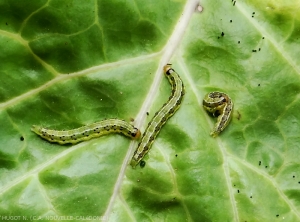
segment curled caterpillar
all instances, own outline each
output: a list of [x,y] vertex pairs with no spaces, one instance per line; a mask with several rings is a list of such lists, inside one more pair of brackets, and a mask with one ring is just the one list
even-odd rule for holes
[[129,123],[123,120],[115,119],[109,119],[103,120],[92,124],[80,127],[79,128],[65,131],[66,130],[60,130],[62,131],[57,130],[47,129],[40,126],[33,125],[31,129],[34,132],[38,135],[47,140],[54,143],[65,144],[69,143],[73,144],[92,139],[92,138],[99,137],[106,134],[113,133],[121,133],[126,136],[135,139],[139,138],[141,134],[140,131]]
[[233,110],[233,103],[230,97],[226,94],[222,92],[210,92],[204,97],[203,102],[203,106],[205,110],[213,114],[214,117],[218,117],[217,122],[214,127],[210,135],[214,137],[218,136],[219,133],[222,132],[229,123],[231,119]]
[[166,122],[177,110],[180,106],[185,92],[183,83],[181,79],[177,73],[172,69],[171,65],[167,64],[169,65],[164,66],[164,72],[170,83],[172,89],[172,93],[168,100],[154,116],[150,122],[149,122],[147,127],[137,148],[134,153],[134,154],[130,163],[133,168],[136,166],[149,151],[154,140],[160,131],[162,127]]

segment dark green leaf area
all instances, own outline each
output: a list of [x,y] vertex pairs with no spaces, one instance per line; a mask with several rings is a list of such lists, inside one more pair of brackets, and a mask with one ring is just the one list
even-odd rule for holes
[[[94,185],[97,178],[93,176],[92,178],[88,176],[75,178],[71,178],[67,176],[56,174],[52,171],[46,173],[42,173],[40,177],[40,181],[43,185],[48,194],[51,199],[52,204],[56,204],[57,208],[61,215],[64,215],[72,213],[80,216],[83,215],[96,215],[96,212],[100,210],[101,206],[101,198],[96,197],[94,193],[100,192],[101,188]],[[82,184],[81,182],[85,181],[89,179],[90,186],[88,183]],[[97,181],[101,181],[99,177]]]
[[[141,9],[145,6],[137,6],[135,2],[109,1],[99,1],[95,4],[90,2],[85,2],[81,4],[76,4],[69,0],[64,2],[56,1],[52,1],[43,8],[32,15],[25,24],[22,33],[24,38],[29,40],[29,44],[35,54],[52,66],[60,73],[69,73],[107,62],[112,62],[130,57],[134,57],[143,54],[157,52],[163,47],[167,39],[167,32],[172,30],[174,26],[174,20],[169,18],[165,13],[169,14],[172,12],[178,16],[181,12],[180,7],[169,10],[169,4],[164,3],[160,3],[159,11],[156,9],[152,11]],[[175,2],[174,4],[181,6],[182,2]],[[156,7],[156,4],[149,4],[149,7]]]
[[163,138],[172,144],[172,148],[175,152],[179,152],[186,149],[186,148],[190,147],[192,143],[191,139],[187,133],[179,128],[179,127],[173,124],[169,123],[167,123],[162,129],[160,132],[159,136]]
[[45,195],[41,192],[39,183],[36,177],[31,177],[17,184],[1,195],[1,200],[8,200],[10,201],[5,201],[0,204],[0,213],[3,215],[10,215],[10,212],[15,212],[13,213],[17,215],[28,216],[32,216],[32,214],[39,215],[46,214],[44,213],[49,212],[49,208],[48,201]]
[[42,8],[32,15],[27,22],[22,32],[22,36],[26,39],[31,40],[42,38],[46,36],[53,35],[75,35],[90,27],[94,24],[95,18],[95,12],[94,3],[90,2],[91,1],[78,2],[71,0],[60,1],[58,0],[52,0]]
[[224,137],[229,138],[229,139],[225,141],[226,147],[227,148],[229,153],[235,154],[235,155],[240,157],[244,157],[247,151],[248,150],[244,148],[247,147],[248,144],[243,131],[240,130],[240,126],[239,125],[235,125],[238,124],[234,120],[230,126],[228,126],[228,129],[224,130],[222,137]]
[[70,180],[70,178],[64,175],[55,174],[53,171],[53,169],[48,169],[45,171],[40,173],[39,179],[42,185],[43,184],[48,188],[52,187],[53,189],[59,185],[60,190],[61,189],[65,189],[73,187],[73,185],[74,181]]
[[[286,111],[287,107],[292,103],[293,103],[297,96],[297,92],[300,92],[300,87],[298,83],[300,79],[290,69],[282,65],[279,70],[279,66],[275,68],[268,68],[269,72],[265,71],[256,74],[257,81],[260,82],[260,87],[252,87],[249,91],[253,94],[255,101],[251,101],[256,104],[256,106],[260,113],[260,117],[264,118],[268,120],[273,120],[275,121],[281,118],[282,113]],[[272,83],[270,83],[270,79],[272,79]],[[269,75],[267,80],[266,75]],[[276,109],[273,108],[276,107]]]
[[[119,95],[118,90],[114,84],[108,82],[102,81],[91,81],[85,78],[83,78],[76,81],[70,81],[53,88],[48,91],[41,93],[41,100],[51,109],[74,117],[75,119],[80,118],[81,113],[87,112],[92,109],[96,109],[95,112],[100,113],[109,113],[108,110],[112,111],[111,113],[116,112],[115,108],[117,104],[119,99]],[[76,106],[76,110],[74,110],[74,105]],[[74,91],[74,83],[76,87]],[[59,91],[59,94],[54,93]]]
[[248,145],[247,150],[247,155],[246,157],[248,161],[258,168],[269,173],[270,174],[276,174],[284,162],[284,157],[283,159],[282,153],[275,149],[278,147],[269,147],[271,146],[265,144],[264,141],[259,141],[261,142],[256,141],[258,142],[253,142]]
[[267,21],[269,22],[263,25],[267,32],[269,32],[276,41],[281,41],[285,40],[288,36],[287,34],[296,30],[295,24],[299,24],[299,16],[297,13],[297,8],[295,5],[297,1],[291,2],[284,4],[284,2],[276,1],[267,1],[262,3],[258,0],[254,0],[252,1],[247,1],[248,7],[251,6],[253,7],[253,11],[256,13],[253,20],[256,20],[256,15],[261,20]]
[[[98,215],[104,213],[105,210],[113,191],[112,183],[114,183],[118,175],[120,168],[120,160],[124,158],[124,153],[126,153],[126,149],[121,149],[124,145],[125,138],[113,136],[105,136],[98,139],[100,143],[96,143],[91,141],[86,142],[86,148],[82,149],[75,149],[67,155],[61,158],[53,165],[51,165],[39,173],[39,179],[50,199],[52,204],[56,206],[60,215],[67,215],[72,214],[79,215]],[[109,145],[112,141],[114,145]]]
[[284,132],[285,132],[285,138],[287,150],[286,148],[285,153],[285,157],[289,159],[289,162],[293,162],[298,163],[299,161],[299,157],[298,153],[300,149],[300,126],[299,128],[300,122],[300,111],[299,113],[300,106],[300,102],[299,98],[296,98],[290,105],[286,106],[286,108],[283,113],[279,118],[277,122],[280,130]]
[[109,62],[115,61],[118,59],[123,59],[127,56],[134,57],[141,53],[146,54],[144,53],[149,53],[157,51],[163,44],[162,39],[163,35],[156,25],[148,21],[143,20],[138,22],[135,26],[128,29],[128,27],[124,26],[125,30],[119,30],[111,29],[113,30],[108,29],[104,37],[104,43],[110,46],[105,49],[105,54]]
[[15,33],[19,31],[25,19],[38,9],[44,5],[47,1],[46,0],[24,1],[19,1],[4,0],[0,1],[0,12],[1,10],[0,17],[0,30],[4,30]]
[[297,203],[298,206],[298,203],[300,195],[299,189],[300,187],[300,176],[299,171],[300,173],[300,167],[299,163],[292,163],[294,164],[289,164],[284,170],[280,172],[277,178],[276,178],[278,182],[281,186],[285,192],[286,195],[296,203]]
[[[122,108],[117,108],[118,101],[121,100],[119,92],[115,85],[104,81],[91,81],[85,78],[81,78],[74,81],[66,81],[65,83],[56,85],[40,93],[39,99],[32,101],[32,103],[27,103],[26,108],[28,110],[38,110],[35,115],[36,122],[33,120],[30,113],[22,114],[22,109],[25,107],[17,107],[13,109],[11,115],[15,116],[15,118],[24,120],[28,118],[30,119],[31,124],[48,126],[48,127],[61,125],[62,129],[69,129],[73,127],[78,127],[87,123],[92,123],[108,118],[114,118],[119,117],[119,112],[123,113]],[[68,127],[66,127],[66,122],[68,122]],[[86,113],[89,113],[88,118],[87,117]]]
[[179,10],[183,3],[184,2],[176,1],[166,2],[162,1],[153,3],[154,2],[140,2],[111,0],[113,1],[98,1],[98,16],[99,24],[103,29],[106,56],[109,61],[114,61],[118,59],[125,58],[125,56],[133,57],[142,54],[155,52],[161,49],[167,40],[166,33],[171,31],[174,26],[174,21],[172,17],[178,17],[182,11]]
[[1,150],[0,155],[0,168],[5,169],[12,169],[16,167],[17,167],[18,164],[16,160],[10,156],[7,155],[6,151],[2,152]]
[[[295,22],[297,23],[293,23],[294,28],[293,28],[291,33],[290,34],[289,38],[288,38],[287,42],[291,44],[290,48],[291,47],[295,45],[299,44],[300,40],[299,38],[300,36],[299,29],[300,31],[300,22]],[[294,52],[297,53],[297,50]]]
[[97,6],[99,23],[104,27],[108,29],[123,30],[130,29],[137,23],[140,18],[139,11],[134,2],[135,1],[127,1],[127,2],[115,0],[110,0],[112,1],[98,1],[98,5]]
[[[224,85],[235,83],[236,84],[244,84],[244,78],[243,73],[245,72],[243,67],[240,63],[240,59],[236,55],[229,51],[220,47],[209,45],[200,40],[196,41],[192,42],[188,47],[186,56],[186,60],[188,63],[192,63],[191,70],[196,79],[199,79],[199,76],[206,76],[200,71],[206,72],[206,68],[210,67],[209,68],[209,78],[201,79],[201,85],[209,83],[214,84],[218,84],[221,80]],[[214,61],[214,65],[210,66],[211,61]],[[204,81],[207,80],[207,82]]]
[[0,116],[0,122],[6,127],[0,127],[0,137],[1,143],[0,156],[1,162],[0,160],[0,165],[4,168],[9,168],[7,169],[13,168],[18,165],[18,159],[19,153],[22,149],[24,147],[24,143],[20,140],[20,136],[22,135],[17,126],[17,124],[10,121],[10,116],[5,113],[2,112]]
[[175,24],[174,21],[175,23],[174,17],[179,18],[182,14],[182,9],[184,6],[186,2],[183,0],[171,0],[169,1],[159,1],[155,2],[151,1],[135,1],[135,3],[139,9],[140,13],[145,20],[152,21],[162,32],[167,33],[171,33]]
[[[223,218],[232,218],[228,212],[217,210],[221,208],[230,208],[230,204],[228,201],[228,195],[227,190],[224,186],[226,184],[222,167],[222,161],[218,150],[211,148],[215,142],[209,140],[202,142],[196,145],[196,142],[188,148],[181,151],[176,158],[168,155],[176,152],[170,151],[167,146],[161,144],[153,145],[146,167],[142,169],[128,170],[127,177],[134,181],[137,187],[131,190],[130,197],[139,202],[139,197],[145,199],[142,203],[148,202],[147,198],[153,198],[157,199],[159,196],[171,198],[178,201],[178,212],[185,211],[185,217],[191,218],[196,221],[212,217]],[[164,159],[156,157],[155,151],[158,153],[165,153]],[[220,206],[212,209],[208,206],[212,205]],[[184,210],[188,207],[188,213]],[[202,208],[200,213],[198,208]],[[158,138],[156,143],[161,140]]]
[[[227,203],[227,201],[229,197],[227,196],[211,196],[211,192],[207,194],[200,194],[196,196],[189,196],[185,197],[184,202],[186,206],[189,210],[190,217],[191,217],[193,221],[210,221],[212,217],[213,218],[217,218],[221,221],[231,221],[232,216],[231,212],[227,211],[227,212],[219,209],[230,209],[231,206]],[[210,206],[212,205],[216,207],[213,210]],[[211,184],[206,184],[207,186],[211,186]],[[198,210],[201,209],[203,210]]]
[[[185,220],[186,216],[186,212],[184,210],[182,200],[175,194],[162,195],[154,190],[148,189],[144,190],[143,187],[133,187],[130,192],[125,194],[130,196],[129,203],[132,207],[132,209],[136,214],[140,218],[145,221],[147,221],[159,219],[174,221],[181,220]],[[170,213],[167,215],[163,214],[166,210]]]
[[[276,180],[272,177],[270,177],[255,168],[250,168],[246,166],[240,161],[234,161],[233,158],[230,162],[230,172],[232,185],[232,189],[237,206],[244,206],[239,208],[239,213],[241,219],[245,220],[253,217],[253,212],[260,212],[261,208],[265,206],[268,206],[263,213],[259,213],[259,220],[262,219],[265,221],[269,221],[270,218],[276,218],[276,214],[282,215],[286,214],[287,219],[288,217],[290,221],[298,221],[295,216],[296,215],[290,213],[290,205],[286,203],[285,196],[277,190],[274,186],[277,185]],[[261,189],[261,187],[265,187],[269,189]],[[266,194],[269,198],[264,198]],[[270,200],[273,200],[271,205]]]
[[262,119],[258,119],[257,121],[245,128],[245,136],[248,141],[257,141],[259,137],[257,136],[261,136],[260,142],[263,143],[267,144],[272,147],[277,147],[275,148],[278,152],[282,152],[284,149],[284,138],[277,126],[273,121],[270,121]]
[[[142,100],[142,96],[146,93],[148,86],[146,86],[141,82],[145,81],[149,81],[153,76],[149,75],[149,79],[145,80],[142,75],[139,74],[139,72],[145,72],[142,67],[139,71],[128,70],[124,71],[117,76],[112,76],[107,80],[102,81],[94,78],[80,78],[78,82],[78,87],[82,95],[77,97],[78,99],[78,107],[84,109],[88,109],[93,108],[99,117],[99,113],[106,113],[105,118],[110,117],[128,118],[129,114],[132,117],[135,112],[132,108],[134,104],[138,103]],[[112,75],[119,71],[117,70],[113,73],[107,73],[107,75]],[[91,104],[91,107],[87,106],[87,104]],[[136,84],[140,82],[140,84]],[[75,103],[77,102],[73,100]]]
[[102,33],[96,25],[93,25],[84,32],[81,32],[75,35],[65,36],[67,35],[59,35],[47,36],[43,38],[39,38],[35,40],[30,42],[30,47],[32,47],[33,52],[37,54],[41,58],[51,65],[59,72],[69,74],[67,73],[78,71],[92,66],[101,64],[106,61],[103,45]]
[[[231,207],[228,201],[229,197],[227,192],[226,183],[223,172],[222,165],[214,156],[212,158],[213,152],[200,152],[195,151],[185,155],[181,154],[182,162],[180,165],[178,163],[177,177],[178,185],[180,194],[185,197],[185,202],[189,209],[193,219],[196,220],[208,218],[231,218],[232,216],[231,212],[219,211],[220,208],[230,209]],[[184,167],[184,162],[189,162],[188,166]],[[217,207],[215,208],[210,208],[211,204]],[[201,213],[196,209],[201,209],[202,209]],[[198,206],[197,208],[193,208],[193,206]]]
[[46,70],[36,59],[31,53],[24,45],[12,38],[9,38],[5,36],[0,36],[0,42],[2,45],[0,53],[1,67],[0,76],[1,80],[0,93],[0,102],[4,102],[15,97],[27,92],[32,89],[36,88],[45,82],[50,80],[54,76]]
[[[128,173],[128,177],[132,180],[139,183],[136,184],[141,188],[144,186],[146,186],[150,189],[162,194],[162,193],[166,194],[172,193],[174,190],[174,186],[171,181],[165,179],[171,177],[171,174],[168,172],[163,173],[165,174],[161,174],[157,169],[152,169],[155,168],[159,165],[157,164],[152,165],[150,161],[146,164],[145,168],[137,168],[133,171],[134,170],[130,170]],[[136,175],[134,171],[136,170],[140,172]],[[148,175],[150,171],[154,174],[152,175]]]

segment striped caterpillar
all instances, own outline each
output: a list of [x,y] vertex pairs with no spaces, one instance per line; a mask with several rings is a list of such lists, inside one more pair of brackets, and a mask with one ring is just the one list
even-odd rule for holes
[[210,92],[204,97],[203,102],[203,106],[205,110],[213,114],[214,117],[218,117],[217,122],[214,127],[214,128],[210,134],[210,135],[214,137],[218,136],[219,133],[222,132],[229,123],[231,119],[232,115],[233,107],[233,103],[230,97],[226,94],[222,92]]
[[129,123],[122,120],[116,119],[109,119],[103,120],[92,124],[80,127],[79,128],[65,131],[65,130],[60,131],[56,130],[47,129],[40,126],[33,125],[31,129],[35,133],[50,142],[62,144],[72,143],[73,144],[83,141],[89,140],[96,137],[99,137],[106,134],[113,133],[121,133],[128,137],[135,139],[140,137],[141,134],[140,131]]
[[149,151],[154,140],[160,131],[162,127],[166,122],[177,110],[180,106],[184,95],[185,94],[184,90],[184,86],[182,81],[178,74],[172,69],[170,64],[167,64],[164,68],[164,72],[169,81],[171,85],[172,93],[168,100],[154,116],[150,122],[149,122],[147,127],[137,148],[134,153],[134,154],[130,163],[133,168],[137,167],[136,166]]

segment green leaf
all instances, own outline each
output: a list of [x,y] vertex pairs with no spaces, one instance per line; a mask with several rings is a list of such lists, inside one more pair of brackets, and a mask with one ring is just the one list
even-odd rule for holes
[[[300,221],[300,133],[299,120],[300,64],[299,59],[300,29],[299,1],[250,0],[242,1],[201,1],[201,7],[196,0],[146,1],[130,1],[112,0],[108,1],[40,0],[30,1],[0,0],[0,76],[0,220],[83,221],[205,221]],[[146,166],[133,169],[128,164],[138,143],[120,135],[112,134],[77,144],[64,146],[47,142],[30,131],[31,125],[40,125],[53,129],[71,129],[107,118],[117,118],[132,122],[143,132],[156,111],[167,101],[171,93],[169,83],[163,75],[162,67],[169,62],[184,81],[186,93],[181,107],[162,129],[145,158]],[[209,134],[216,120],[208,115],[202,107],[202,98],[210,91],[226,92],[234,102],[233,120],[217,138],[212,138]]]

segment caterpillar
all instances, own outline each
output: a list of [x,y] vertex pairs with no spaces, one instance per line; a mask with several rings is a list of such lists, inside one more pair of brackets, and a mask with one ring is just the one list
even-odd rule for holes
[[141,134],[139,130],[126,121],[117,119],[108,119],[93,123],[89,125],[83,126],[76,129],[68,130],[67,131],[63,130],[61,131],[44,128],[40,126],[33,125],[31,129],[33,132],[50,142],[62,144],[66,144],[69,143],[73,144],[92,139],[92,138],[99,137],[106,134],[113,133],[121,133],[128,137],[135,139],[139,138]]
[[214,127],[214,128],[210,134],[210,135],[214,137],[218,136],[218,134],[222,132],[229,123],[231,119],[233,110],[233,103],[230,97],[226,94],[222,92],[210,92],[204,97],[203,102],[203,106],[205,110],[213,114],[214,117],[218,117],[217,122]]
[[172,68],[170,64],[167,64],[164,68],[164,72],[171,85],[172,93],[167,102],[162,106],[158,112],[156,112],[154,116],[150,122],[149,122],[147,127],[136,150],[135,151],[131,160],[130,164],[134,169],[149,151],[154,140],[160,131],[162,127],[171,116],[177,111],[181,104],[184,94],[185,94],[183,82],[177,73]]

